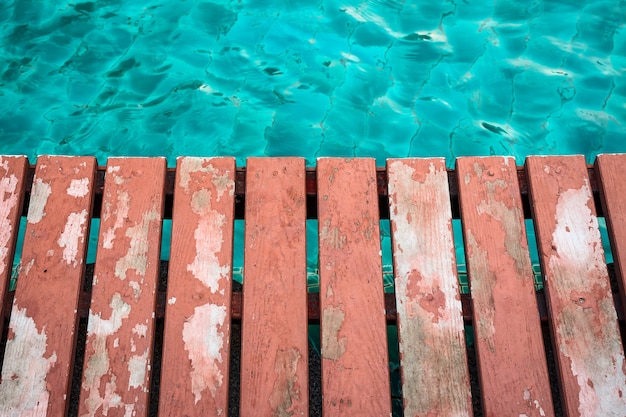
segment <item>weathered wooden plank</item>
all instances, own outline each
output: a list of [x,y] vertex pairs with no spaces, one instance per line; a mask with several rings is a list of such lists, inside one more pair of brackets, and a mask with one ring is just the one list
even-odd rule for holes
[[84,263],[89,226],[96,161],[91,157],[70,157],[40,156],[38,160],[31,194],[19,276],[9,324],[9,332],[0,387],[0,414],[15,416],[62,416],[67,412],[76,337],[78,299],[83,279]]
[[240,412],[242,416],[308,416],[308,367],[306,290],[306,215],[304,174],[305,170],[304,160],[299,158],[249,158],[247,163],[245,248],[241,362],[241,401]]
[[623,171],[626,166],[626,154],[602,154],[597,157],[595,166],[600,180],[599,188],[611,244],[616,271],[622,310],[626,318],[626,176]]
[[483,407],[487,416],[521,415],[542,417],[554,414],[539,316],[534,289],[534,277],[530,260],[521,199],[518,183],[514,157],[466,157],[457,159],[457,169],[462,222],[465,242],[467,267],[470,281]]
[[391,159],[387,161],[391,228],[393,246],[396,302],[399,337],[404,415],[408,417],[430,415],[459,417],[472,415],[472,407],[462,314],[453,238],[451,209],[445,159]]
[[232,250],[233,238],[235,161],[231,158],[186,158],[178,158],[173,214],[172,235],[168,281],[163,351],[161,373],[159,414],[165,416],[181,415],[226,416],[228,408],[228,393]]
[[580,156],[551,156],[547,157],[529,157],[526,162],[534,216],[551,320],[551,327],[555,348],[565,408],[568,416],[623,416],[626,409],[626,371],[615,309],[612,297],[597,220],[584,157]]
[[[15,251],[15,247],[19,226],[20,216],[22,209],[25,185],[25,177],[28,167],[28,159],[24,156],[0,156],[0,307],[4,307],[7,299]],[[3,325],[5,308],[0,308],[0,329]]]
[[155,299],[159,263],[164,181],[166,167],[164,158],[110,158],[107,164],[102,212],[89,318],[79,416],[112,415],[145,416],[148,410],[148,394],[152,346]]
[[322,368],[323,411],[325,416],[389,416],[391,411],[387,346],[382,275],[378,203],[374,159],[354,159],[324,158],[318,160],[318,216],[319,237]]

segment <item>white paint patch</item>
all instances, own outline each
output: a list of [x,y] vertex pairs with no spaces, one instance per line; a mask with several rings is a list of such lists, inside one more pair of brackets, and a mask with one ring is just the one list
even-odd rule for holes
[[[3,274],[9,262],[8,256],[9,252],[9,246],[13,229],[10,219],[11,210],[16,207],[18,202],[16,192],[18,180],[15,175],[0,177],[0,275]],[[8,171],[8,162],[0,158],[3,164],[2,167]]]
[[141,355],[135,355],[131,357],[128,363],[129,380],[128,389],[135,388],[143,388],[146,381],[146,377],[148,365],[148,349]]
[[226,221],[226,217],[222,214],[211,208],[211,194],[209,190],[203,189],[194,193],[192,197],[192,210],[197,214],[201,216],[194,234],[196,250],[195,251],[196,255],[194,261],[187,266],[187,270],[193,274],[195,278],[200,281],[211,290],[214,294],[218,291],[220,280],[229,280],[230,265],[221,265],[217,256],[222,250],[223,241],[222,229]]
[[137,335],[141,338],[145,338],[147,334],[148,326],[143,324],[137,323],[132,330],[132,333]]
[[39,223],[45,215],[45,208],[48,198],[52,192],[51,186],[47,183],[43,182],[41,178],[37,178],[33,183],[27,218],[28,222],[32,224]]
[[140,296],[141,296],[141,289],[140,284],[136,281],[130,281],[129,283],[129,287],[132,288],[133,292],[133,296],[136,303],[138,301]]
[[176,297],[170,297],[172,298],[168,299],[168,304],[170,305],[174,305],[176,302]]
[[226,342],[224,333],[228,334],[227,323],[225,324],[227,313],[226,305],[205,304],[194,309],[194,313],[185,321],[183,328],[183,340],[192,366],[191,377],[191,387],[196,405],[201,398],[202,392],[208,389],[214,399],[223,383],[223,377],[218,364],[223,363],[222,350]]
[[[108,249],[114,248],[113,247],[116,231],[124,225],[124,222],[128,217],[130,206],[130,198],[127,192],[118,192],[117,201],[115,212],[116,218],[114,225],[106,230],[103,234],[103,248]],[[106,221],[111,216],[110,209],[110,205],[105,205],[105,210],[101,220]]]
[[83,211],[79,213],[70,213],[66,222],[64,230],[56,243],[63,249],[63,258],[67,265],[77,266],[78,262],[76,258],[78,254],[80,244],[84,242],[87,217],[87,212],[84,208]]
[[80,179],[73,179],[70,184],[67,190],[67,194],[71,196],[79,198],[84,197],[89,193],[89,178],[84,178]]
[[148,240],[151,222],[155,221],[160,222],[161,217],[157,210],[154,208],[143,214],[141,223],[135,225],[126,229],[126,237],[130,237],[130,243],[127,253],[117,261],[115,269],[115,275],[122,280],[126,279],[127,273],[129,269],[134,269],[137,275],[145,276],[148,262],[147,255],[149,247],[149,242]]
[[50,393],[48,391],[46,378],[51,368],[55,366],[57,359],[56,352],[46,359],[47,338],[45,327],[39,332],[33,318],[27,316],[27,310],[19,308],[14,302],[10,322],[10,329],[15,336],[7,341],[4,365],[2,371],[2,384],[0,384],[0,415],[7,416],[15,415],[17,409],[22,410],[19,415],[40,416],[46,416]]

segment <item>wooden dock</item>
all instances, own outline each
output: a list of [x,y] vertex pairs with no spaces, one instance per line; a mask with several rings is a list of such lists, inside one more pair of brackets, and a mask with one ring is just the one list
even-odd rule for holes
[[[249,158],[245,168],[236,168],[233,158],[180,157],[176,169],[167,169],[164,158],[110,158],[103,168],[91,157],[40,156],[34,167],[22,156],[0,156],[0,324],[5,325],[6,345],[1,346],[0,416],[65,416],[73,409],[80,416],[166,416],[227,416],[229,408],[229,378],[239,378],[240,416],[310,416],[308,325],[320,324],[322,416],[388,416],[392,414],[388,329],[398,329],[403,416],[471,416],[475,411],[486,416],[626,416],[626,364],[624,360],[626,227],[626,155],[604,155],[588,166],[582,156],[532,156],[520,168],[510,157],[461,157],[450,171],[442,158],[389,159],[385,168],[376,168],[374,159],[321,158],[313,170],[300,158]],[[307,219],[318,219],[319,293],[307,293],[306,236]],[[379,220],[390,219],[395,293],[384,294]],[[235,218],[245,219],[243,291],[233,291],[233,227]],[[460,294],[452,217],[461,219],[471,296]],[[525,218],[534,221],[544,289],[536,290],[526,231]],[[167,280],[158,281],[163,219],[172,218],[171,252]],[[101,218],[93,279],[85,279],[87,245],[91,218]],[[615,263],[616,279],[611,287],[597,216],[605,216]],[[9,289],[20,217],[27,217],[16,290]],[[241,325],[240,373],[230,371],[232,324]],[[477,373],[469,369],[465,330],[474,332]],[[162,339],[154,334],[156,321],[164,320]],[[159,367],[159,380],[151,383],[152,369]],[[481,394],[477,411],[471,389]],[[555,363],[556,378],[549,375],[549,363]],[[87,324],[84,336],[79,338],[81,321]]]

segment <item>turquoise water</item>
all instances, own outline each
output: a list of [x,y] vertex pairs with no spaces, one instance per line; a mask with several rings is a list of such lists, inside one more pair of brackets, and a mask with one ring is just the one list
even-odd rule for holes
[[380,166],[390,156],[445,156],[451,167],[457,155],[515,154],[519,164],[527,154],[583,153],[591,163],[596,153],[626,151],[626,40],[624,0],[573,0],[337,1],[333,0],[253,1],[106,1],[4,0],[0,6],[0,151],[28,155],[33,163],[37,154],[92,154],[104,165],[108,155],[165,155],[172,166],[177,155],[234,155],[242,166],[249,155],[300,155],[312,166],[317,156],[372,156]]

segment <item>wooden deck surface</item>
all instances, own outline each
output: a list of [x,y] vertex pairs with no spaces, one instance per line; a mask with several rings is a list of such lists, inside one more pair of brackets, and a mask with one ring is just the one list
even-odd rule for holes
[[[393,159],[377,171],[373,159],[321,158],[312,172],[301,158],[249,158],[244,172],[229,158],[180,157],[175,170],[167,170],[164,158],[111,158],[102,170],[91,157],[40,156],[33,171],[25,157],[0,157],[0,293],[7,330],[0,382],[0,415],[18,416],[92,416],[118,416],[177,415],[228,416],[231,377],[240,385],[239,416],[310,416],[309,388],[321,383],[323,416],[389,416],[392,410],[388,333],[398,327],[403,416],[522,416],[624,416],[626,408],[626,366],[618,316],[624,304],[626,178],[619,169],[626,161],[626,155],[601,155],[593,168],[579,156],[528,157],[525,168],[516,167],[512,157],[460,157],[454,171],[446,170],[444,159]],[[391,225],[395,294],[383,294],[380,220],[388,212]],[[317,218],[320,293],[307,292],[307,218]],[[243,295],[232,291],[235,218],[245,219]],[[165,291],[158,290],[162,221],[170,212],[173,219],[170,260]],[[309,380],[308,331],[318,321],[321,328],[321,381]],[[536,292],[524,217],[534,220],[545,291]],[[611,290],[597,218],[598,209],[604,212],[617,270],[615,293]],[[85,281],[85,260],[91,217],[101,217],[93,282]],[[460,295],[455,247],[464,243],[472,304]],[[477,373],[468,368],[465,332],[474,336],[478,362]],[[7,290],[16,247],[21,257],[16,291]],[[558,382],[551,388],[545,346],[555,352]],[[241,352],[231,350],[231,324],[241,321]],[[465,242],[454,242],[452,216],[460,217]],[[22,207],[28,207],[22,247],[16,245]],[[159,392],[149,392],[153,366],[160,368]],[[87,322],[84,346],[77,343],[78,317]],[[84,349],[84,364],[73,379],[77,351]],[[155,326],[164,317],[163,344],[154,338]],[[240,374],[231,371],[230,358],[241,354]],[[541,323],[549,323],[551,338],[544,340]],[[72,385],[79,393],[78,404],[70,403]],[[162,348],[162,358],[155,364],[153,350]]]

